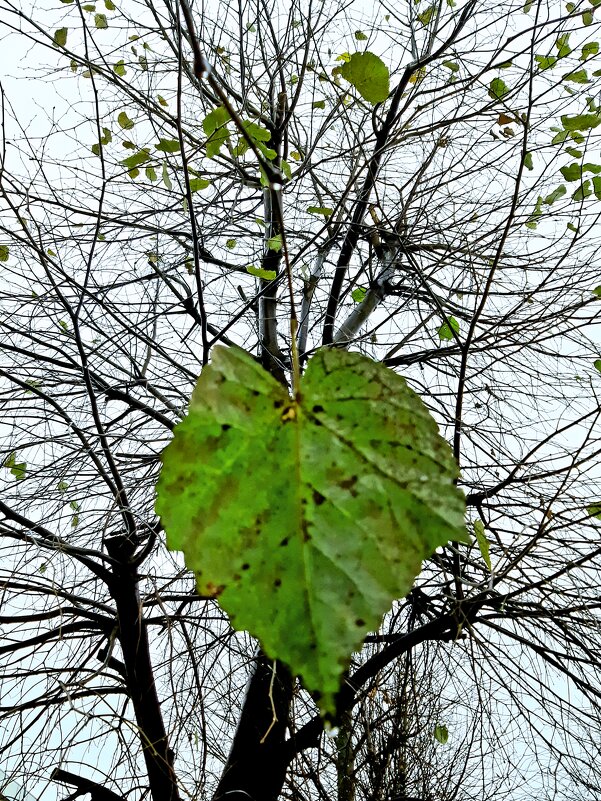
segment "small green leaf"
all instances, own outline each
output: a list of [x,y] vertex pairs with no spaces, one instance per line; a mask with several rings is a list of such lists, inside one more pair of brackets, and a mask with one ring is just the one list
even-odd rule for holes
[[582,61],[586,60],[586,59],[596,55],[599,53],[599,43],[596,41],[592,41],[585,44],[582,48],[580,59]]
[[99,156],[100,156],[100,148],[101,148],[100,144],[96,143],[91,146],[91,151],[94,155]]
[[58,492],[62,495],[64,494],[69,487],[69,483],[64,480],[62,480],[58,482],[57,487]]
[[163,183],[168,190],[172,190],[172,183],[168,173],[167,163],[163,161],[161,172]]
[[454,340],[454,336],[453,332],[458,335],[460,328],[458,321],[452,316],[448,318],[448,323],[444,323],[438,330],[438,335],[440,339],[446,341]]
[[4,467],[8,468],[17,481],[23,480],[26,476],[27,465],[26,462],[16,462],[16,452],[12,451],[5,459],[3,463]]
[[601,359],[598,359],[593,362],[594,367],[598,370],[597,371],[601,372]]
[[592,180],[594,193],[597,200],[601,200],[601,177],[595,176]]
[[[25,383],[30,387],[33,389],[40,389],[43,385],[41,380],[31,379],[27,379]],[[33,394],[30,389],[26,390],[25,389],[25,394]]]
[[[586,510],[589,516],[597,518],[601,520],[601,503],[595,503],[588,506]],[[600,361],[601,364],[601,360]]]
[[421,24],[425,27],[430,23],[434,15],[436,9],[436,5],[431,5],[426,9],[422,12],[417,14],[417,18]]
[[473,522],[474,532],[476,537],[477,543],[484,561],[489,570],[491,570],[490,550],[489,543],[486,536],[483,522],[479,518]]
[[579,84],[585,84],[589,82],[588,74],[584,68],[579,70],[573,71],[564,75],[563,80],[570,81]]
[[219,106],[212,110],[205,118],[202,123],[203,131],[207,137],[206,148],[207,157],[212,158],[218,154],[222,145],[229,140],[230,135],[226,125],[230,118],[229,113],[225,107]]
[[552,191],[549,195],[544,198],[543,202],[547,205],[551,205],[557,200],[564,196],[567,192],[566,186],[562,184]]
[[569,132],[564,130],[565,131],[559,131],[553,138],[551,142],[554,145],[558,144],[562,144],[569,136]]
[[0,262],[7,262],[9,258],[9,247],[6,245],[0,245]]
[[250,274],[261,279],[269,281],[274,280],[277,276],[276,272],[272,270],[268,270],[261,268],[259,268],[253,265],[248,265],[245,270]]
[[572,198],[574,201],[579,202],[589,197],[592,193],[591,181],[586,179],[574,193],[573,192]]
[[126,69],[124,64],[124,60],[120,60],[120,61],[116,63],[113,67],[113,70],[119,77],[123,77],[126,73]]
[[585,131],[598,126],[601,122],[601,115],[596,113],[583,114],[575,115],[574,116],[566,115],[561,116],[561,120],[564,130],[569,131]]
[[566,227],[567,227],[567,229],[575,233],[578,233],[578,227],[572,223],[568,223]]
[[271,138],[271,132],[259,124],[249,121],[243,121],[243,126],[250,137],[257,142],[269,142]]
[[367,35],[360,30],[356,30],[354,34],[356,40],[359,41],[365,41],[368,39]]
[[325,109],[326,104],[324,100],[317,100],[319,101],[314,101],[312,104],[312,108],[317,109]]
[[366,101],[374,105],[385,101],[389,94],[389,71],[383,61],[376,55],[368,51],[352,54],[349,60],[333,70],[333,74],[338,74],[352,85]]
[[113,0],[104,0],[104,4],[106,9],[110,11],[112,11],[116,10],[116,5],[111,1]]
[[351,292],[351,296],[352,300],[356,303],[361,303],[364,299],[367,293],[367,289],[363,287],[357,287]]
[[152,182],[156,181],[157,179],[157,174],[155,168],[151,166],[145,168],[145,174],[148,179]]
[[601,298],[601,285],[599,285],[593,290],[592,291],[593,294],[597,296],[595,297]]
[[211,186],[211,181],[206,179],[200,178],[191,178],[189,182],[190,190],[192,193],[203,190]]
[[188,415],[175,429],[173,440],[164,452],[156,506],[171,550],[184,550],[187,567],[195,571],[199,593],[218,597],[233,626],[257,637],[269,659],[281,659],[316,697],[324,716],[335,712],[335,698],[353,652],[358,650],[367,633],[377,629],[393,601],[408,594],[424,559],[449,540],[466,542],[464,493],[456,487],[458,468],[430,413],[400,375],[364,356],[339,349],[323,349],[310,359],[295,399],[243,349],[216,347],[194,390]]
[[147,149],[143,149],[122,160],[119,163],[127,169],[131,170],[150,160],[150,153]]
[[134,122],[130,119],[125,111],[123,111],[118,114],[117,120],[120,127],[125,130],[131,130],[134,126]]
[[534,1],[535,0],[526,0],[523,7],[523,12],[527,14],[531,11]]
[[67,42],[68,28],[61,28],[54,31],[53,42],[56,47],[65,47]]
[[551,68],[556,64],[558,59],[554,56],[547,56],[535,55],[534,57],[538,67],[542,71]]
[[176,153],[180,151],[180,144],[179,140],[173,139],[166,139],[160,138],[159,143],[154,145],[155,149],[165,153]]
[[102,14],[95,14],[94,20],[96,29],[108,29],[108,23],[106,15]]
[[460,67],[458,63],[454,61],[448,60],[446,60],[442,62],[443,66],[450,70],[454,73],[459,71]]
[[280,163],[280,167],[282,172],[286,179],[291,180],[292,174],[291,168],[289,164],[286,160],[282,159]]
[[532,155],[530,152],[526,152],[525,156],[524,157],[524,165],[528,170],[532,170],[533,168],[533,164]]
[[594,20],[594,12],[591,10],[587,10],[582,13],[582,20],[584,25],[589,26],[593,24]]
[[558,51],[558,58],[563,58],[571,53],[571,49],[568,43],[570,37],[570,33],[566,33],[559,36],[556,41],[555,45]]
[[302,160],[302,155],[300,152],[296,151],[291,151],[290,155],[294,160],[298,162]]
[[231,238],[226,241],[226,247],[231,250],[232,250],[236,247],[237,241],[235,238]]
[[266,146],[260,141],[255,141],[255,145],[260,152],[264,155],[267,160],[273,160],[277,155],[275,150]]
[[437,724],[434,729],[434,737],[436,741],[443,745],[447,743],[449,734],[447,726],[442,724]]
[[581,179],[582,175],[582,170],[580,164],[575,162],[569,165],[566,165],[560,168],[560,171],[565,180],[569,182],[573,182]]
[[162,95],[157,95],[157,99],[160,105],[164,107],[168,107],[168,103]]
[[268,239],[267,243],[268,249],[278,252],[282,249],[282,234],[278,234]]
[[496,78],[491,81],[488,93],[490,97],[494,100],[500,100],[509,94],[510,90],[506,83],[500,78]]
[[314,214],[320,214],[329,217],[333,213],[333,209],[327,207],[323,207],[311,206],[307,208],[307,212]]
[[565,147],[565,151],[574,158],[581,158],[583,154],[583,152],[575,148],[569,147]]

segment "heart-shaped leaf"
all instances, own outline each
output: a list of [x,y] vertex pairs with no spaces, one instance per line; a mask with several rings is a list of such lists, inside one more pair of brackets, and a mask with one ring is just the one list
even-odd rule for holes
[[458,471],[449,447],[422,402],[399,375],[361,355],[336,349],[322,349],[309,362],[296,400],[248,354],[237,348],[216,347],[194,390],[188,415],[176,428],[173,441],[164,452],[156,508],[165,529],[169,548],[184,551],[187,566],[196,573],[198,592],[218,597],[236,629],[245,629],[258,638],[267,656],[284,661],[315,695],[324,714],[332,714],[343,673],[368,632],[376,629],[394,599],[408,594],[424,559],[447,540],[467,540],[464,524],[464,494],[455,485]]

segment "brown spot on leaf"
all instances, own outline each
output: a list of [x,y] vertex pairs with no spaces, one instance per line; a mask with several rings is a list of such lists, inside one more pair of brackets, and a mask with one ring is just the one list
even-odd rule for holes
[[281,586],[282,582],[281,579],[278,578],[274,580],[274,586],[277,587]]
[[365,621],[361,618],[357,618],[355,621],[355,625],[358,627],[361,627],[365,625]]
[[281,419],[282,423],[286,423],[288,422],[295,421],[297,417],[296,405],[291,404],[282,410]]
[[321,505],[325,502],[326,498],[320,493],[317,490],[313,490],[313,496],[312,494],[314,504],[317,506]]

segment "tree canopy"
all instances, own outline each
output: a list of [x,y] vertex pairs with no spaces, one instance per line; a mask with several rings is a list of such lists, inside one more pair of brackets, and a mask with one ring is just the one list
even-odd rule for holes
[[[2,142],[0,149],[0,468],[2,793],[9,798],[178,799],[403,799],[589,799],[600,792],[599,623],[599,350],[601,206],[599,0],[573,2],[452,0],[398,4],[330,0],[235,2],[0,0]],[[333,426],[333,395],[307,405],[296,391],[317,398],[328,380],[327,359],[366,366],[363,396],[387,386],[386,398],[410,398],[408,411],[391,414],[389,446],[423,414],[416,441],[424,453],[432,435],[449,456],[444,489],[455,499],[447,509],[427,469],[422,492],[441,505],[435,532],[413,559],[423,567],[413,585],[392,570],[396,551],[384,550],[381,575],[387,595],[370,618],[353,610],[369,632],[361,649],[345,656],[343,689],[335,694],[335,729],[327,732],[316,702],[285,665],[231,624],[215,593],[187,568],[167,519],[181,492],[155,506],[162,454],[187,475],[177,438],[199,410],[198,466],[239,451],[252,428],[252,448],[193,511],[198,516],[268,508],[290,513],[290,496],[308,498],[345,542],[334,559],[349,558],[360,524],[389,492],[393,520],[404,533],[419,529],[428,512],[403,506],[400,472],[379,483],[362,472],[360,500],[318,486],[287,475],[304,460],[290,458],[281,411],[275,438],[245,423],[218,441],[207,409],[227,406],[224,394],[213,404],[207,385],[229,359],[305,419],[312,469],[342,461],[373,446],[377,403],[352,409],[355,440],[314,431]],[[293,649],[299,612],[274,615],[273,626]],[[238,614],[261,612],[262,593],[242,593]],[[185,555],[189,568],[202,573],[205,558]],[[227,504],[235,485],[245,490],[233,511]],[[247,399],[245,394],[227,412],[237,421]],[[338,590],[328,602],[345,609]],[[359,392],[347,375],[341,388]],[[470,541],[462,534],[460,501]]]

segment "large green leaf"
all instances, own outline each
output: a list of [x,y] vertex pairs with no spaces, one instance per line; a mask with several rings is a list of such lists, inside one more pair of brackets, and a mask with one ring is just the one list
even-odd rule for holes
[[333,74],[338,74],[356,88],[359,93],[364,99],[373,104],[384,102],[389,94],[389,70],[379,57],[368,51],[353,53],[345,63],[333,70]]
[[198,592],[218,597],[236,629],[245,629],[258,638],[268,656],[284,661],[318,698],[323,714],[332,714],[343,673],[368,632],[377,629],[393,600],[408,593],[424,559],[447,540],[466,541],[463,494],[455,485],[458,471],[450,450],[420,399],[396,373],[358,354],[335,349],[321,350],[312,358],[301,382],[300,401],[292,401],[284,388],[242,349],[216,347],[194,390],[188,415],[176,428],[173,441],[164,452],[156,508],[165,529],[169,548],[184,551],[187,566],[196,573]]

